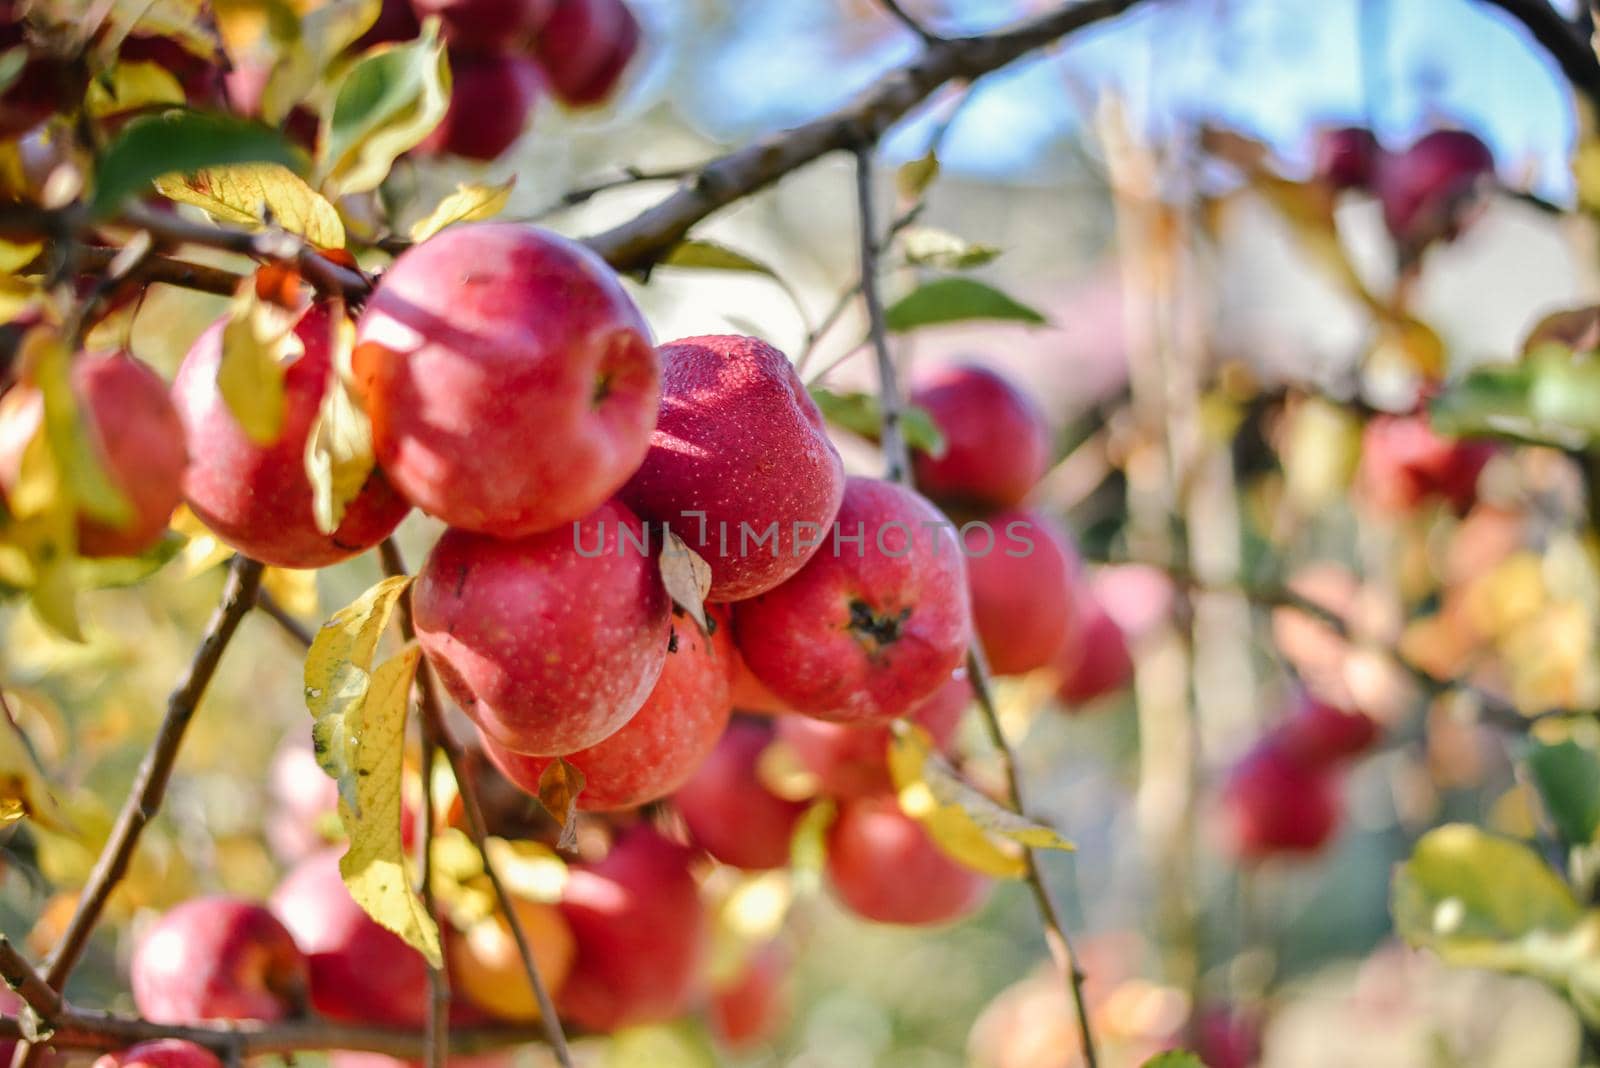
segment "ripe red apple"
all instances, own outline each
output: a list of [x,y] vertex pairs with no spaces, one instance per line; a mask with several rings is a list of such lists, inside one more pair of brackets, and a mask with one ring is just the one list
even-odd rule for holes
[[641,708],[665,666],[670,638],[669,603],[654,553],[639,550],[649,533],[625,505],[613,500],[572,526],[512,541],[451,529],[439,539],[418,575],[411,594],[418,641],[451,694],[491,741],[514,752],[546,756],[569,754],[592,746],[616,732]]
[[1494,181],[1495,161],[1491,150],[1475,135],[1465,130],[1435,130],[1419,139],[1404,152],[1388,156],[1378,170],[1377,183],[1386,225],[1405,254],[1414,254],[1434,239],[1453,240],[1473,217],[1486,187]]
[[1055,664],[1060,678],[1057,694],[1068,711],[1123,689],[1132,680],[1133,664],[1124,632],[1091,591],[1081,589],[1078,599],[1078,616],[1072,633],[1056,655]]
[[220,1060],[210,1051],[194,1043],[178,1039],[159,1039],[140,1043],[123,1050],[104,1054],[94,1061],[93,1068],[222,1068]]
[[448,154],[485,162],[497,159],[521,137],[541,92],[540,70],[525,56],[498,52],[459,52],[452,48],[450,55],[452,78],[450,102],[442,120],[415,149],[423,155]]
[[[452,990],[464,995],[473,1005],[499,1020],[523,1022],[539,1019],[538,1002],[528,978],[513,933],[501,910],[458,933],[446,931],[446,949]],[[559,995],[570,972],[576,950],[575,940],[562,914],[554,905],[515,897],[511,903],[531,952],[541,980],[552,997]]]
[[1221,794],[1226,846],[1242,861],[1257,861],[1277,855],[1311,855],[1321,850],[1334,835],[1342,816],[1337,777],[1324,766],[1308,760],[1275,736],[1267,735],[1231,770]]
[[1018,505],[1046,472],[1050,457],[1051,441],[1048,426],[1038,406],[1012,382],[990,369],[974,365],[952,365],[917,377],[910,394],[911,402],[927,411],[945,439],[945,452],[937,458],[920,451],[913,457],[917,486],[932,499],[968,507],[1004,508]]
[[1371,131],[1364,127],[1344,127],[1320,131],[1316,139],[1313,172],[1315,178],[1334,190],[1366,189],[1371,187],[1383,157],[1383,149]]
[[[791,714],[777,719],[777,737],[793,752],[800,763],[818,779],[819,793],[837,798],[891,794],[894,788],[887,764],[887,755],[892,736],[888,725],[857,725],[831,723]],[[907,718],[927,730],[941,750],[947,750],[973,695],[964,669],[960,669],[935,693],[911,710]]]
[[453,226],[399,256],[375,290],[360,323],[355,368],[362,381],[379,461],[395,485],[415,504],[453,526],[509,538],[555,529],[596,509],[627,481],[646,454],[659,400],[660,369],[646,323],[610,268],[585,248],[560,236],[520,223],[479,223]]
[[786,1024],[790,1007],[786,982],[790,968],[790,954],[781,943],[773,942],[761,947],[751,954],[733,980],[713,991],[709,1007],[711,1027],[719,1043],[729,1050],[740,1051],[753,1049],[771,1040]]
[[267,788],[270,804],[265,830],[269,844],[279,861],[292,862],[329,845],[328,833],[339,829],[337,816],[338,788],[334,780],[321,769],[310,746],[298,740],[287,740],[278,748],[269,767]]
[[[680,787],[714,748],[728,722],[732,707],[728,682],[733,645],[726,626],[719,626],[709,639],[687,616],[679,616],[673,627],[674,638],[659,677],[639,711],[617,731],[596,744],[567,755],[565,759],[585,775],[585,784],[575,803],[583,811],[607,811],[630,808],[664,797]],[[512,753],[485,736],[484,750],[494,764],[513,782],[537,797],[540,779],[551,759]]]
[[[794,713],[793,709],[775,695],[752,673],[735,646],[731,685],[732,704],[736,710],[756,715],[782,716]],[[732,618],[730,613],[728,618],[730,628]]]
[[285,408],[279,437],[264,446],[250,439],[229,409],[217,385],[225,321],[218,321],[204,332],[189,351],[177,375],[171,394],[186,431],[190,461],[184,480],[184,493],[193,512],[223,541],[249,557],[277,567],[320,568],[370,549],[392,532],[410,508],[378,470],[373,471],[357,497],[348,504],[341,525],[330,535],[318,531],[313,512],[313,491],[305,469],[305,446],[330,380],[332,319],[326,306],[314,305],[294,328],[305,352],[284,370]]
[[1400,416],[1380,415],[1370,420],[1363,431],[1358,484],[1369,500],[1381,510],[1393,513],[1405,513],[1437,500],[1446,503],[1459,515],[1468,511],[1476,500],[1479,475],[1497,450],[1492,442],[1450,439],[1435,432],[1424,414]]
[[[441,19],[443,35],[453,49],[478,53],[493,53],[522,47],[547,22],[554,6],[554,0],[412,0],[412,7],[418,16],[438,15]],[[451,56],[453,73],[456,56]]]
[[803,569],[779,587],[734,606],[734,636],[746,664],[773,693],[799,711],[825,719],[859,723],[882,722],[903,714],[945,682],[964,658],[972,635],[965,566],[950,524],[927,501],[909,489],[876,479],[851,477],[833,528],[823,534],[824,544]]
[[688,338],[659,347],[663,376],[661,410],[645,462],[621,492],[624,499],[650,523],[666,523],[712,566],[711,601],[738,601],[770,590],[798,571],[816,550],[814,531],[825,530],[837,514],[845,483],[841,459],[825,432],[822,417],[784,353],[756,338],[724,335]]
[[624,0],[555,0],[553,11],[534,41],[534,50],[554,94],[570,108],[599,104],[611,95],[639,45],[640,27]]
[[[122,529],[80,514],[78,525],[78,549],[81,555],[95,557],[140,555],[160,541],[181,498],[181,486],[187,459],[183,426],[169,398],[166,385],[152,369],[128,353],[80,354],[71,365],[72,390],[95,455],[107,475],[131,507],[132,520]],[[0,488],[9,493],[19,477],[24,450],[44,419],[43,394],[30,385],[17,385],[0,402]]]
[[764,870],[788,865],[795,828],[808,806],[803,802],[783,799],[768,790],[758,775],[759,759],[774,737],[771,723],[737,718],[730,723],[720,742],[692,777],[673,797],[695,843],[720,862],[748,870]]
[[416,1028],[425,1025],[428,997],[427,969],[423,956],[394,934],[378,924],[350,897],[339,871],[339,849],[330,849],[311,855],[290,871],[271,897],[271,907],[309,959],[311,1003],[317,1012],[333,1020]]
[[1276,734],[1286,746],[1311,763],[1332,766],[1350,761],[1368,752],[1379,740],[1382,731],[1373,719],[1361,711],[1343,709],[1309,698],[1304,698],[1277,729]]
[[826,869],[835,894],[846,907],[859,916],[876,922],[912,925],[932,925],[952,922],[975,912],[987,898],[992,880],[957,863],[938,848],[917,822],[903,813],[893,797],[870,797],[843,802],[827,836]]
[[419,36],[421,27],[411,0],[381,0],[379,14],[371,27],[349,47],[352,52],[359,53],[377,45],[410,40]]
[[207,896],[186,901],[166,913],[139,941],[130,964],[132,994],[141,1015],[157,1023],[184,1024],[213,1019],[277,1021],[298,1015],[304,1008],[309,984],[308,961],[286,929],[267,908],[255,903],[225,896]]
[[974,625],[995,675],[1022,674],[1051,664],[1073,632],[1080,562],[1065,534],[1051,521],[1031,510],[1014,508],[962,527]]
[[1197,1011],[1193,1025],[1195,1051],[1209,1068],[1254,1068],[1260,1061],[1262,1049],[1262,1024],[1259,1013],[1224,1003],[1204,1005]]
[[598,1032],[668,1020],[683,1014],[698,993],[708,940],[708,921],[691,868],[692,850],[667,840],[642,823],[623,832],[602,861],[572,867],[560,906],[577,944],[576,960],[557,1004],[562,1016],[587,1029]]

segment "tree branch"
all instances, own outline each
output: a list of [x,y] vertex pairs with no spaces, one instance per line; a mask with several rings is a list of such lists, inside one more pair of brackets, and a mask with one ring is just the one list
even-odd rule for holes
[[1600,108],[1600,59],[1580,28],[1564,19],[1547,0],[1483,0],[1489,4],[1504,11],[1523,26],[1557,63],[1570,83],[1596,106]]
[[987,35],[944,40],[928,48],[907,66],[889,72],[843,108],[799,127],[767,137],[705,165],[684,187],[632,220],[584,240],[586,244],[619,270],[643,270],[685,237],[704,218],[830,152],[870,143],[946,82],[984,75],[1090,24],[1119,15],[1141,0],[1083,0],[1021,24],[1016,28]]
[[311,631],[300,621],[293,616],[266,590],[258,590],[256,607],[276,622],[299,645],[309,648],[313,638]]
[[[263,569],[261,564],[241,556],[234,556],[219,606],[214,612],[189,667],[169,697],[165,718],[145,757],[109,837],[79,897],[77,908],[48,962],[44,978],[48,986],[60,992],[76,966],[111,895],[125,873],[145,828],[160,808],[185,732],[231,638],[256,600]],[[25,1068],[34,1054],[27,1042],[18,1045],[12,1061],[15,1068]]]
[[[119,281],[165,284],[212,294],[230,296],[236,291],[244,276],[224,269],[167,256],[151,254]],[[121,250],[102,246],[82,246],[78,252],[77,269],[85,273],[103,271],[109,268]],[[38,275],[46,272],[42,257],[22,270],[24,276]]]
[[[908,450],[899,423],[905,406],[883,323],[883,309],[877,286],[877,246],[870,150],[857,149],[857,185],[861,240],[861,289],[867,308],[879,374],[879,404],[882,421],[880,438],[885,456],[887,479],[903,485],[910,485],[911,473]],[[1080,1048],[1086,1068],[1097,1068],[1098,1060],[1083,983],[1085,978],[1064,923],[1043,876],[1034,849],[1025,847],[1026,879],[1039,914],[1050,954],[1065,978],[1078,1022]],[[1018,814],[1027,815],[1015,755],[1003,733],[993,695],[987,663],[980,644],[974,639],[967,656],[968,675],[989,735],[998,754],[1005,778],[1010,805]]]
[[929,46],[941,43],[944,39],[927,28],[918,19],[907,12],[898,0],[878,0],[880,6],[893,18],[916,35]]
[[[468,832],[479,852],[499,908],[505,917],[539,1008],[544,1037],[562,1068],[573,1068],[573,1061],[555,1005],[541,976],[528,939],[487,847],[488,832],[475,782],[467,767],[466,753],[445,722],[431,665],[424,659],[419,666],[415,690],[422,721],[431,732],[445,755],[457,784],[468,826]],[[408,574],[395,542],[390,537],[379,546],[385,575]],[[409,641],[416,639],[409,594],[399,602],[399,619],[402,634]]]

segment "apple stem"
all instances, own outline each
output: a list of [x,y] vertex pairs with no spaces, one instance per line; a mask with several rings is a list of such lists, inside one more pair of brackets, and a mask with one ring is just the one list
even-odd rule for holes
[[[856,147],[856,170],[861,258],[861,292],[866,305],[879,376],[880,439],[886,462],[886,479],[899,484],[911,486],[909,451],[900,427],[904,402],[890,348],[877,281],[878,257],[882,249],[877,238],[873,197],[872,143]],[[1048,949],[1065,980],[1077,1020],[1080,1049],[1086,1068],[1098,1068],[1098,1059],[1084,987],[1085,975],[1033,849],[1025,847],[1025,877],[1041,920]],[[974,637],[967,655],[968,675],[988,733],[1003,768],[1010,807],[1019,814],[1027,816],[1015,754],[1004,735],[993,696],[988,665],[980,644]]]

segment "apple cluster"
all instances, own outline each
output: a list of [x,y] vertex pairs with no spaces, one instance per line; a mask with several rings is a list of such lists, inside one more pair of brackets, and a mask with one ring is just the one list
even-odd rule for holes
[[540,97],[547,92],[568,108],[598,106],[611,96],[640,45],[640,25],[624,0],[384,0],[378,21],[357,46],[411,39],[420,31],[418,19],[439,16],[449,52],[452,81],[450,105],[441,123],[416,150],[425,154],[449,154],[482,161],[496,159],[519,138]]
[[1495,158],[1486,144],[1469,130],[1433,129],[1399,152],[1386,151],[1371,131],[1363,127],[1345,127],[1322,132],[1315,146],[1314,175],[1332,191],[1358,190],[1373,194],[1381,204],[1385,225],[1399,248],[1403,262],[1413,262],[1430,243],[1454,240],[1480,211],[1484,194],[1495,179]]
[[1317,853],[1332,839],[1342,820],[1343,804],[1340,788],[1344,768],[1376,746],[1382,734],[1375,720],[1360,711],[1340,708],[1302,695],[1284,718],[1268,732],[1234,765],[1220,791],[1227,845],[1237,859],[1251,864],[1273,857],[1303,856]]

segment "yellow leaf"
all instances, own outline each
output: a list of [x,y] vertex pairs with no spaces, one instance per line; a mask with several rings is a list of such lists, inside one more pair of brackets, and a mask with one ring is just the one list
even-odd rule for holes
[[208,529],[185,503],[175,512],[170,522],[170,528],[187,539],[181,554],[183,574],[187,577],[193,577],[225,562],[233,555],[233,550]]
[[314,718],[313,741],[319,765],[337,781],[343,802],[359,811],[360,801],[357,779],[362,711],[373,682],[370,670],[376,648],[394,608],[410,582],[408,576],[395,576],[382,580],[327,621],[314,638],[304,665],[305,701]]
[[246,280],[233,302],[222,339],[222,351],[216,378],[224,402],[247,435],[260,444],[274,443],[281,432],[285,406],[284,385],[284,363],[303,354],[303,347],[294,331],[297,315],[258,298],[252,281]]
[[62,833],[70,833],[71,824],[53,793],[29,741],[12,717],[0,711],[0,823],[9,823],[25,817],[46,828]]
[[155,62],[121,62],[90,82],[85,99],[85,105],[90,114],[98,118],[156,105],[181,105],[186,101],[183,89],[174,74]]
[[896,186],[901,199],[907,202],[918,201],[930,184],[939,176],[940,164],[934,152],[930,151],[925,155],[900,166],[896,173]]
[[354,342],[354,324],[341,313],[334,316],[335,357],[318,415],[307,438],[304,464],[313,492],[313,512],[317,528],[328,535],[336,531],[343,519],[346,508],[360,493],[375,465],[370,421],[356,398],[346,372]]
[[[98,47],[114,51],[128,33],[136,31],[142,36],[166,38],[198,57],[216,59],[216,45],[208,30],[209,20],[202,0],[114,0],[106,23],[108,31],[97,40]],[[63,15],[75,20],[82,18],[84,8],[81,0],[55,0]]]
[[24,268],[33,261],[44,248],[44,240],[28,241],[13,241],[0,239],[0,273],[14,274]]
[[315,616],[319,609],[319,597],[315,571],[269,567],[264,570],[262,588],[276,601],[277,605],[290,614],[298,617]]
[[1024,861],[1007,843],[1035,848],[1071,850],[1073,845],[1052,829],[1005,808],[964,781],[938,753],[928,733],[920,726],[899,722],[894,731],[888,760],[902,810],[923,824],[932,839],[954,859],[978,871],[999,877],[1018,878],[1025,872]]
[[437,23],[429,18],[418,39],[367,55],[349,69],[336,91],[336,100],[323,126],[322,188],[335,195],[373,191],[388,177],[397,158],[423,141],[439,125],[449,107],[452,74],[444,45],[437,37]]
[[539,783],[538,800],[561,828],[557,844],[559,849],[573,849],[576,845],[576,802],[585,785],[585,777],[582,771],[558,756],[542,772]]
[[704,610],[704,602],[712,581],[711,566],[674,532],[667,530],[658,565],[665,588],[672,600],[687,612],[704,633],[710,634],[710,626]]
[[454,192],[443,198],[426,218],[420,220],[410,228],[411,241],[420,243],[446,227],[457,223],[482,220],[492,217],[504,209],[516,179],[512,178],[499,185],[459,184]]
[[169,199],[201,208],[220,222],[260,226],[269,221],[287,231],[301,236],[311,243],[326,248],[344,248],[345,240],[344,226],[334,206],[289,169],[277,163],[248,163],[207,168],[191,174],[173,173],[156,179],[156,190]]
[[489,858],[509,894],[515,897],[549,904],[559,902],[569,875],[567,863],[551,848],[539,842],[490,837],[485,841]]
[[409,879],[402,837],[402,781],[406,717],[410,687],[421,653],[414,644],[382,664],[370,675],[370,684],[352,715],[359,718],[355,769],[359,802],[355,807],[341,802],[341,818],[350,837],[350,847],[340,861],[340,871],[353,898],[376,921],[417,949],[433,967],[442,967],[440,936],[434,919],[428,914]]

